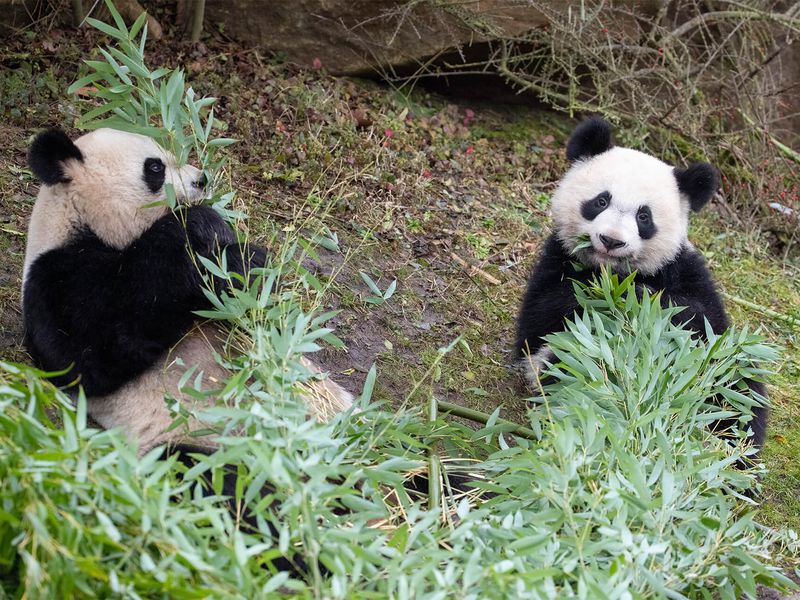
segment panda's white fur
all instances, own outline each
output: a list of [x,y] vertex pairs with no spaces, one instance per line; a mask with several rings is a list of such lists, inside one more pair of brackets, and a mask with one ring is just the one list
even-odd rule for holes
[[[163,361],[109,395],[88,398],[88,411],[98,424],[107,429],[118,427],[122,429],[128,438],[137,442],[141,452],[167,441],[177,441],[187,433],[181,427],[167,432],[174,419],[165,401],[166,397],[175,398],[186,408],[196,408],[196,399],[183,393],[180,387],[180,381],[189,367],[196,366],[196,373],[202,373],[202,381],[198,382],[201,389],[217,389],[229,374],[213,357],[213,353],[223,351],[225,331],[215,324],[197,324],[165,357]],[[188,423],[188,430],[196,430],[202,428],[201,424],[193,420]],[[188,385],[195,386],[193,377]]]
[[[167,432],[174,418],[165,401],[166,397],[179,401],[187,409],[198,408],[196,397],[183,392],[180,382],[189,367],[195,367],[188,385],[207,390],[218,389],[231,374],[213,358],[214,353],[222,354],[225,350],[226,329],[212,323],[197,324],[160,362],[135,380],[128,383],[112,394],[87,399],[89,414],[105,429],[120,427],[130,440],[136,440],[141,453],[161,443],[179,441],[185,437],[187,431],[180,427]],[[352,395],[326,376],[303,385],[303,396],[308,406],[310,416],[320,420],[327,420],[352,406]],[[320,369],[311,361],[303,357],[300,362],[310,372],[322,375]],[[208,427],[191,418],[187,426],[190,431]],[[201,375],[201,381],[196,381],[196,375]]]
[[[178,167],[174,158],[148,137],[109,129],[98,129],[74,140],[83,160],[68,158],[60,162],[62,173],[51,185],[42,185],[30,220],[23,276],[23,291],[30,271],[38,258],[49,251],[64,247],[83,229],[88,228],[110,248],[124,249],[133,243],[158,220],[168,214],[169,208],[163,204],[151,206],[165,198],[163,187],[153,192],[142,178],[141,166],[148,158],[159,157],[165,166],[164,181],[173,184],[179,203],[198,204],[205,195],[199,170],[191,166]],[[228,377],[226,371],[214,358],[214,352],[222,352],[227,333],[219,324],[198,324],[174,347],[149,369],[110,394],[88,398],[88,413],[104,428],[120,427],[138,445],[141,453],[163,442],[177,440],[187,432],[180,428],[166,432],[173,419],[165,403],[165,396],[178,399],[191,406],[195,397],[183,394],[179,388],[181,379],[188,368],[195,367],[195,374],[202,373],[202,388],[214,390]],[[302,364],[318,377],[309,382],[303,393],[312,416],[324,420],[352,405],[352,395],[329,379],[309,360],[303,359]],[[190,429],[199,427],[197,423],[189,423]]]
[[555,362],[555,355],[548,345],[544,344],[533,354],[521,356],[518,362],[517,367],[523,375],[529,388],[534,391],[538,391],[540,386],[540,374],[549,366]]
[[[567,158],[571,164],[553,195],[551,209],[555,230],[545,244],[530,276],[518,318],[515,349],[520,366],[533,390],[540,389],[539,375],[543,367],[556,359],[544,340],[548,335],[563,330],[565,322],[580,310],[574,291],[574,283],[590,284],[604,265],[623,276],[635,271],[634,284],[638,291],[658,292],[662,304],[684,307],[673,319],[700,336],[705,336],[709,328],[719,335],[730,325],[725,308],[703,257],[687,239],[689,212],[701,210],[719,188],[719,172],[708,163],[694,163],[686,167],[673,167],[654,157],[630,148],[614,147],[610,123],[594,116],[578,126],[567,143]],[[765,405],[753,408],[754,417],[750,424],[754,444],[761,447],[765,438],[767,411]],[[761,382],[748,380],[747,384],[757,396],[766,397],[766,390]],[[714,428],[720,431],[741,426],[733,421],[721,421]]]
[[[566,248],[575,248],[582,236],[589,236],[593,251],[578,251],[577,256],[588,265],[598,267],[605,263],[619,271],[637,271],[643,275],[653,274],[675,258],[687,242],[689,202],[679,191],[673,167],[656,158],[633,149],[614,147],[598,155],[576,161],[562,179],[552,197],[551,212],[557,236]],[[581,203],[605,191],[611,195],[610,206],[591,221],[581,216]],[[644,204],[652,210],[652,220],[657,224],[658,233],[650,239],[640,238],[637,222],[637,211]],[[600,234],[625,242],[624,247],[607,250],[599,239]]]
[[165,151],[152,139],[145,136],[105,128],[86,133],[74,141],[84,157],[83,161],[71,159],[64,162],[64,175],[71,181],[41,186],[30,220],[23,273],[23,284],[30,266],[38,256],[51,249],[62,247],[79,227],[87,226],[102,240],[111,247],[119,249],[126,247],[170,209],[165,205],[144,207],[165,200],[165,191],[151,192],[143,181],[139,167],[147,158],[160,157],[166,166],[165,182],[173,184],[178,201],[186,203],[195,203],[202,199],[205,190],[197,184],[202,175],[199,169],[189,165],[178,168],[173,156]]

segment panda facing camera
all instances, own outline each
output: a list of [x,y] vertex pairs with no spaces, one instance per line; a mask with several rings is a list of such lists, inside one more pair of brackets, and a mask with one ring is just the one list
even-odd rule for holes
[[[613,146],[611,125],[599,117],[591,117],[578,126],[566,145],[570,167],[552,196],[551,205],[554,232],[547,241],[529,279],[518,318],[515,350],[520,366],[532,388],[536,388],[539,371],[555,358],[542,339],[549,334],[563,330],[565,320],[571,318],[579,306],[574,294],[573,281],[589,283],[604,265],[622,276],[636,271],[635,286],[661,293],[662,304],[687,307],[674,318],[676,323],[683,323],[697,335],[704,336],[706,319],[716,335],[728,329],[729,320],[705,260],[687,238],[689,213],[703,208],[720,186],[717,169],[707,163],[695,163],[685,168],[673,167],[654,157],[636,150]],[[754,446],[762,447],[766,434],[767,407],[753,407],[753,418],[749,425]],[[766,399],[766,390],[761,382],[747,380],[751,391]]]

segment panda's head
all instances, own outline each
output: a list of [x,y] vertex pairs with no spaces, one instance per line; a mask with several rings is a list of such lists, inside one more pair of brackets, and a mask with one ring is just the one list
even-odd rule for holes
[[88,228],[106,244],[117,249],[126,247],[169,210],[165,203],[152,206],[166,199],[165,184],[173,184],[178,201],[188,203],[200,201],[204,195],[204,179],[201,171],[191,166],[178,167],[174,157],[146,136],[109,129],[99,129],[86,134],[73,141],[61,130],[44,131],[35,138],[29,152],[29,166],[43,184],[34,211],[28,245],[35,245],[37,254],[64,243],[74,232]]
[[559,184],[552,198],[552,213],[557,235],[565,249],[586,265],[596,267],[607,265],[619,272],[637,271],[645,275],[655,273],[675,258],[687,242],[688,212],[701,210],[719,187],[718,171],[709,164],[695,163],[684,169],[673,167],[651,156],[632,149],[613,147],[611,126],[601,118],[593,117],[581,123],[568,142],[567,157],[572,165]]

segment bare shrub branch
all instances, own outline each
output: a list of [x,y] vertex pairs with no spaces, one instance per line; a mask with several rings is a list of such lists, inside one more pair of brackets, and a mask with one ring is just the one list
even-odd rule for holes
[[411,77],[388,76],[391,81],[404,82],[424,76],[495,72],[517,89],[533,92],[552,107],[570,114],[600,112],[623,125],[623,143],[655,152],[676,163],[702,159],[712,161],[723,170],[726,201],[746,223],[754,222],[775,229],[785,245],[797,235],[800,206],[793,156],[780,148],[796,146],[800,137],[793,129],[799,105],[788,102],[799,84],[781,72],[794,43],[800,35],[800,2],[787,3],[774,0],[670,0],[650,14],[626,2],[587,1],[580,4],[530,0],[496,5],[523,7],[546,16],[547,25],[522,34],[505,34],[489,14],[479,12],[479,3],[436,0],[415,0],[383,18],[396,20],[398,29],[435,10],[456,18],[479,39],[488,40],[489,50],[484,59],[443,64],[429,60]]

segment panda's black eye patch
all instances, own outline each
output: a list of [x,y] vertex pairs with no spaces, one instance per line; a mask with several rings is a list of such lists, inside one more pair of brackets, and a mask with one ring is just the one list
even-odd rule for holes
[[581,208],[581,214],[586,220],[591,221],[593,220],[609,206],[611,202],[611,195],[608,191],[604,191],[593,198],[582,203]]
[[150,192],[155,194],[162,188],[165,180],[166,168],[162,160],[158,158],[148,158],[144,161],[143,170],[143,178]]
[[653,221],[651,209],[647,206],[641,206],[637,212],[637,223],[639,235],[641,239],[651,239],[657,231],[655,224]]

